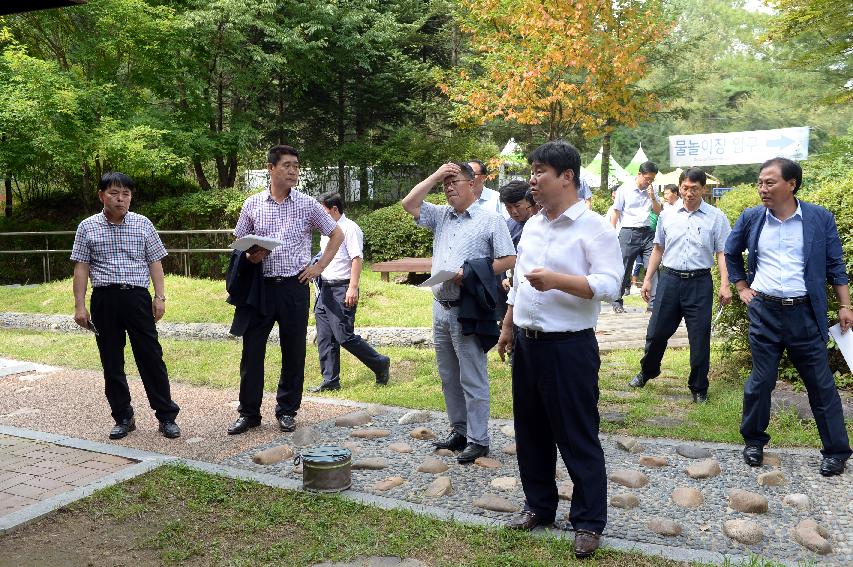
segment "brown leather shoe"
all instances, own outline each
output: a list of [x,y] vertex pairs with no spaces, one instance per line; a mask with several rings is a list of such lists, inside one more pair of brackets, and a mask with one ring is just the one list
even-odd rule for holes
[[587,530],[576,530],[574,545],[574,551],[576,558],[581,559],[587,558],[594,554],[599,547],[600,543],[600,535]]
[[540,525],[549,525],[553,524],[553,520],[547,521],[540,516],[529,510],[523,510],[509,521],[506,525],[506,528],[523,531],[529,531]]

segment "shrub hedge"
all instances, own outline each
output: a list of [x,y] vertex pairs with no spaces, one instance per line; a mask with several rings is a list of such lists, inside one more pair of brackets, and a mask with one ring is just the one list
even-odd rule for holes
[[[431,231],[418,227],[412,218],[402,207],[399,202],[376,210],[359,218],[358,222],[364,234],[365,259],[374,262],[387,261],[407,257],[426,257],[431,256],[433,235]],[[426,201],[436,204],[446,204],[446,200],[443,194],[428,194]]]

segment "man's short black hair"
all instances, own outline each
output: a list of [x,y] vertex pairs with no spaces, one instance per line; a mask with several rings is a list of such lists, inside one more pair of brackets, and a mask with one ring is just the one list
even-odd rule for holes
[[126,188],[133,192],[135,188],[135,184],[131,178],[125,174],[120,172],[105,172],[99,182],[99,191],[105,191],[113,186]]
[[480,170],[480,174],[485,175],[489,174],[488,173],[488,169],[487,167],[481,160],[477,159],[472,159],[467,163],[475,163],[479,165]]
[[499,188],[500,200],[503,203],[513,204],[525,199],[527,194],[530,189],[530,185],[526,181],[520,180],[513,180]]
[[653,173],[658,174],[659,170],[657,166],[654,162],[650,161],[646,161],[640,165],[639,169],[639,173],[642,174],[649,173]]
[[687,171],[683,172],[684,179],[688,179],[693,182],[698,182],[704,187],[707,181],[707,177],[704,171],[700,168],[694,167],[690,167]]
[[525,195],[525,199],[526,199],[530,206],[535,206],[536,202],[531,189],[528,189]]
[[452,162],[460,168],[461,174],[465,179],[470,180],[474,180],[475,174],[473,170],[467,162]]
[[669,190],[669,191],[677,194],[679,190],[679,186],[675,184],[668,184],[663,187],[664,191]]
[[340,194],[336,192],[327,192],[320,195],[317,199],[322,205],[328,209],[336,208],[340,214],[344,214],[344,202]]
[[767,168],[775,165],[779,167],[782,178],[786,181],[789,181],[793,179],[796,181],[793,193],[796,194],[802,184],[802,180],[803,174],[801,166],[796,162],[787,158],[777,157],[766,161],[761,166],[759,172],[760,172]]
[[274,166],[277,165],[281,158],[285,155],[292,155],[299,159],[299,154],[297,150],[291,146],[282,144],[271,147],[268,151],[268,163]]
[[574,178],[573,182],[576,189],[579,185],[580,181],[580,171],[581,161],[579,152],[573,145],[564,140],[552,140],[541,145],[528,155],[528,164],[540,163],[553,167],[559,175],[568,170],[572,170],[574,174]]

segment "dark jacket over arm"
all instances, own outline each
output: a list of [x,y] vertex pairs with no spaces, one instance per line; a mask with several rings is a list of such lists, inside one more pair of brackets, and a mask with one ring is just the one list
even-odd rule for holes
[[500,318],[500,310],[497,280],[493,271],[493,262],[491,258],[479,258],[465,261],[463,265],[463,273],[458,320],[461,326],[463,335],[475,334],[485,353],[497,344],[500,332],[497,322]]
[[249,262],[244,253],[240,251],[234,251],[231,256],[228,269],[226,273],[226,290],[229,294],[226,301],[236,307],[232,325],[229,331],[233,336],[243,336],[248,328],[253,312],[257,310],[264,314],[266,310],[265,293],[262,264]]

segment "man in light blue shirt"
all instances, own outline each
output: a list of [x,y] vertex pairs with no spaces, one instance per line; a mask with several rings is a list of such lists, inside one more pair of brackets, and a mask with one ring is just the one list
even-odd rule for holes
[[506,212],[500,201],[500,193],[485,186],[485,182],[488,176],[488,168],[482,161],[475,159],[468,162],[468,164],[474,172],[474,192],[476,199],[476,204],[485,208],[490,211],[500,213],[504,218],[508,218]]
[[729,222],[723,213],[703,200],[706,189],[706,174],[700,168],[691,168],[686,173],[681,185],[682,200],[662,212],[657,224],[653,250],[641,292],[648,301],[654,275],[660,270],[658,294],[647,330],[645,352],[641,362],[641,370],[630,382],[631,387],[643,387],[647,381],[660,375],[661,362],[668,342],[683,318],[686,324],[690,346],[690,362],[691,370],[688,383],[695,404],[707,402],[713,287],[711,268],[716,256],[721,276],[719,299],[722,306],[728,304],[732,298],[724,255],[724,245],[730,231]]
[[[615,229],[620,223],[619,240],[624,266],[624,274],[619,298],[613,304],[613,308],[616,313],[624,313],[622,292],[629,287],[632,269],[635,259],[639,256],[643,258],[643,264],[648,268],[653,246],[654,231],[651,226],[650,213],[660,214],[662,207],[652,184],[658,172],[657,166],[651,161],[642,163],[635,181],[623,184],[617,191],[614,203],[614,213],[610,223]],[[653,287],[648,300],[648,312],[653,310],[655,293],[653,280]]]

